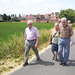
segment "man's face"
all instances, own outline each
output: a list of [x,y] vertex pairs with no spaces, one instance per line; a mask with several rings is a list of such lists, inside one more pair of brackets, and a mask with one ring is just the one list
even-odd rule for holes
[[28,24],[29,29],[30,28],[32,27],[32,23],[30,21]]
[[65,20],[61,20],[61,24],[64,26],[65,26],[67,22]]

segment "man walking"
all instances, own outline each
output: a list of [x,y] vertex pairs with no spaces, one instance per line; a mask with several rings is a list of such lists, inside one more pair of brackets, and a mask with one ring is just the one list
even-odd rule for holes
[[[59,34],[58,47],[58,52],[60,64],[61,65],[65,66],[67,64],[69,56],[70,50],[70,46],[72,46],[73,42],[73,37],[72,39],[73,31],[72,27],[70,27],[67,23],[67,22],[66,18],[61,18],[61,25],[59,27]],[[64,49],[64,55],[63,52],[63,47]]]
[[32,26],[33,22],[33,21],[30,20],[27,22],[28,26],[25,30],[25,35],[24,33],[25,38],[25,42],[26,40],[25,45],[25,61],[23,65],[24,66],[28,65],[28,55],[30,48],[32,48],[36,55],[37,59],[37,61],[40,59],[37,48],[38,44],[38,40],[39,36],[38,30],[34,27]]

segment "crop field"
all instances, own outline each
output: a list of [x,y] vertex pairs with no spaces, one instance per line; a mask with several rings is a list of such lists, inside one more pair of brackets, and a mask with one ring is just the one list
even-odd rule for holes
[[[7,39],[11,38],[11,35],[15,34],[19,36],[21,35],[19,34],[24,34],[24,31],[27,26],[27,24],[25,23],[0,23],[0,42],[3,41],[7,41]],[[54,24],[52,23],[34,23],[33,26],[34,26],[39,30],[44,29],[48,29],[52,28]],[[44,31],[44,33],[45,33],[45,32]]]
[[[5,59],[22,57],[24,54],[24,48],[25,50],[24,46],[25,42],[24,41],[24,33],[25,29],[27,26],[27,24],[25,23],[0,23],[0,60]],[[50,31],[50,30],[54,25],[54,23],[33,23],[33,27],[34,25],[38,30],[40,35],[39,42],[39,46],[44,43],[48,41],[49,41]]]

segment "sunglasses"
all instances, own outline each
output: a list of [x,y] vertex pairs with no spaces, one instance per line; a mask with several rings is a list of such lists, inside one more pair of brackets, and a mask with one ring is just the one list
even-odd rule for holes
[[31,25],[33,24],[29,24],[27,25]]

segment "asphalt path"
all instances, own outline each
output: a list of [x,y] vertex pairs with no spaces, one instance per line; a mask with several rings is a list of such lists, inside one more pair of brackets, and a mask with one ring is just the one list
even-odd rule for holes
[[24,67],[23,66],[17,70],[10,74],[7,75],[75,75],[75,40],[74,38],[74,43],[71,47],[70,49],[70,53],[69,60],[66,66],[59,65],[59,61],[52,60],[52,54],[50,48],[49,48],[44,52],[41,54],[40,55],[41,60],[37,62],[35,62],[36,58],[35,58],[30,62],[28,63],[30,64]]

